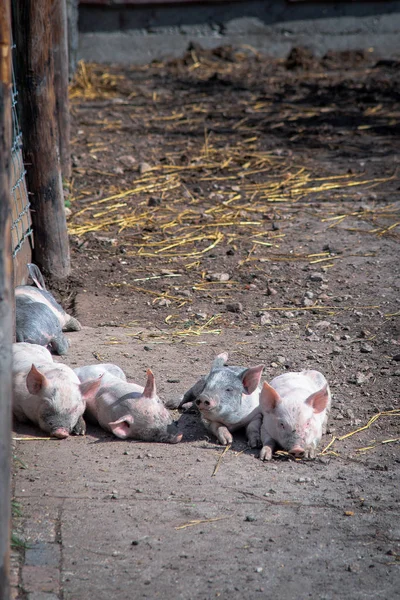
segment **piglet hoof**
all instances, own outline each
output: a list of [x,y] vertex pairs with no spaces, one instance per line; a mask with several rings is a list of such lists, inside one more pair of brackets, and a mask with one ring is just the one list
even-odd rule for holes
[[219,441],[221,445],[225,445],[232,444],[233,440],[233,438],[228,429],[224,427],[220,427],[218,430],[217,436]]
[[272,451],[271,447],[267,446],[263,446],[260,452],[259,458],[263,461],[267,461],[271,460],[272,456]]
[[80,416],[75,426],[72,431],[73,434],[78,435],[85,435],[86,431],[86,424],[82,416]]
[[315,459],[316,455],[316,448],[312,447],[308,447],[310,448],[306,448],[304,452],[304,458],[313,459]]
[[262,445],[261,438],[258,436],[250,436],[248,439],[248,444],[250,448],[258,448],[262,447]]

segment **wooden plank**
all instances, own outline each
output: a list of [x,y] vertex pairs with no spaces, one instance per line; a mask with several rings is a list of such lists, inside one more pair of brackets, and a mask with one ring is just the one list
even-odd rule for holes
[[12,127],[11,104],[11,10],[9,0],[1,0],[0,5],[0,600],[7,600],[9,596],[9,550],[10,528],[10,480],[11,458],[11,420],[12,398],[12,346],[13,324],[12,312],[13,300],[11,244],[11,222],[10,199],[11,179],[10,175],[11,165],[11,149]]
[[27,181],[32,207],[32,219],[34,234],[34,261],[45,275],[60,278],[67,276],[70,270],[70,259],[58,146],[58,131],[56,115],[56,102],[54,86],[54,65],[52,48],[51,11],[53,0],[14,0],[14,38],[16,45],[16,76],[18,89],[20,124],[23,135],[23,148],[24,160],[27,170]]
[[56,105],[56,114],[58,126],[60,159],[62,175],[65,179],[70,180],[72,173],[70,150],[70,118],[68,88],[69,78],[68,55],[68,40],[67,7],[66,0],[55,0],[52,7],[52,17],[51,21],[52,39],[52,48],[54,63],[54,81]]

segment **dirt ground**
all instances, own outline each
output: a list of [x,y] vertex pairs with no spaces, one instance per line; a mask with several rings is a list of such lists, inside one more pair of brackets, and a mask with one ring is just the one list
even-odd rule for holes
[[[40,598],[85,599],[170,598],[189,600],[245,598],[398,599],[400,562],[399,453],[400,380],[399,273],[400,206],[399,199],[400,61],[380,61],[371,52],[340,53],[317,59],[303,49],[295,49],[286,61],[266,59],[249,49],[222,48],[209,53],[193,46],[182,59],[127,69],[82,64],[71,90],[74,179],[67,192],[73,273],[66,281],[50,283],[57,298],[83,323],[83,331],[67,334],[72,344],[65,362],[73,367],[102,361],[119,364],[130,379],[143,384],[147,367],[154,371],[160,396],[173,406],[220,351],[229,351],[230,363],[248,366],[263,363],[266,381],[287,370],[320,369],[330,382],[334,403],[320,455],[313,461],[278,456],[263,464],[239,432],[227,452],[203,429],[196,414],[175,412],[185,437],[179,445],[151,444],[121,441],[91,425],[85,438],[17,441],[14,488],[22,513],[14,525],[28,545],[43,542],[54,546],[53,583],[32,583],[26,549],[19,552],[17,598]],[[34,427],[15,425],[17,437],[41,435]]]

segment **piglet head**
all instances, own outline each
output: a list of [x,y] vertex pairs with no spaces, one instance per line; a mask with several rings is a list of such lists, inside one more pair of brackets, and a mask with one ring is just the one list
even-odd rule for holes
[[310,446],[316,438],[321,437],[319,430],[321,426],[313,417],[327,408],[329,399],[328,386],[326,385],[320,390],[312,394],[305,399],[294,397],[282,399],[275,389],[265,382],[260,394],[260,406],[264,415],[265,424],[269,434],[277,441],[282,448],[297,457],[303,456],[306,447]]
[[179,431],[169,412],[163,404],[157,394],[154,375],[151,370],[148,370],[146,384],[141,396],[132,402],[130,410],[116,421],[108,424],[114,434],[121,439],[133,438],[138,440],[159,442],[176,443],[182,440],[182,435]]

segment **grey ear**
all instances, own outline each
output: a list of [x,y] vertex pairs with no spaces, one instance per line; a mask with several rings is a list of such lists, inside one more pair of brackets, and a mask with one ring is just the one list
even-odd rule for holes
[[228,360],[228,353],[224,352],[217,355],[212,364],[211,371],[218,369],[224,366]]

